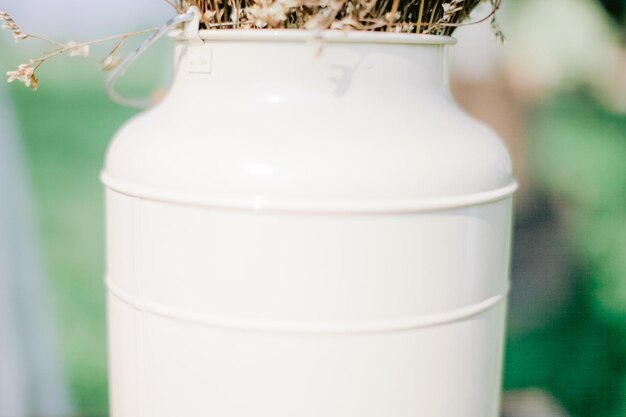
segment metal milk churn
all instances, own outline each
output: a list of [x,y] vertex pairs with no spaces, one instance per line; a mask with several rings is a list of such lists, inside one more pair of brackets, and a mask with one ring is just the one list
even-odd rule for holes
[[511,231],[511,196],[516,187],[507,150],[495,134],[463,113],[450,98],[446,70],[446,49],[455,41],[448,37],[386,33],[326,32],[315,36],[300,30],[203,30],[192,41],[182,32],[176,41],[174,86],[163,102],[124,125],[111,144],[102,177],[106,188],[107,261],[111,413],[112,417],[492,417],[498,415]]

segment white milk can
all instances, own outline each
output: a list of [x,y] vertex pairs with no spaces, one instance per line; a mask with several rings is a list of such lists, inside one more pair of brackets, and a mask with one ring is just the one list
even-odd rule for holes
[[125,124],[111,144],[102,177],[106,186],[111,416],[126,417],[494,417],[498,415],[511,227],[511,196],[515,188],[508,151],[494,133],[461,112],[449,93],[445,52],[454,39],[436,36],[332,31],[312,34],[301,30],[211,30],[190,41],[181,34],[176,45],[175,80],[169,95],[157,106]]

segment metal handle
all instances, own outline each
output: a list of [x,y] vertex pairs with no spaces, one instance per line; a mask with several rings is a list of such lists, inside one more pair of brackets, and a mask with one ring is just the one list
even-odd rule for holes
[[150,47],[172,28],[186,22],[185,33],[190,39],[193,36],[194,41],[200,38],[197,34],[199,29],[200,15],[198,8],[194,6],[189,8],[186,13],[180,14],[172,18],[168,21],[147,39],[133,52],[123,59],[117,67],[112,72],[107,80],[106,87],[109,97],[116,103],[132,108],[143,109],[151,106],[154,102],[149,99],[136,99],[128,98],[122,95],[115,90],[115,85],[117,81],[136,60]]

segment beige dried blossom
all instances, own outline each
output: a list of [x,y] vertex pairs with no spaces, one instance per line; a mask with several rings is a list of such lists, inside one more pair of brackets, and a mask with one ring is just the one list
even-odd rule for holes
[[77,57],[88,58],[90,55],[90,44],[79,44],[73,41],[70,41],[65,44],[67,50],[70,57]]
[[203,15],[203,21],[210,24],[215,22],[216,20],[217,12],[212,10],[206,10]]
[[[340,21],[342,18],[338,18],[342,9],[346,6],[346,2],[342,0],[321,0],[323,5],[318,12],[310,17],[305,24],[305,29],[314,30],[321,30],[328,29],[332,26],[333,22]],[[345,29],[348,27],[343,27],[341,28]]]
[[399,11],[394,12],[396,13],[388,12],[384,15],[384,20],[390,24],[392,24],[398,21],[401,17],[401,12]]
[[323,30],[325,27],[327,20],[328,22],[328,17],[321,13],[320,13],[311,17],[305,22],[304,27],[305,29],[310,30]]
[[442,4],[442,6],[444,13],[441,19],[437,23],[441,24],[442,23],[450,23],[453,19],[455,15],[463,10],[463,4],[466,0],[453,0],[449,2]]
[[287,15],[289,12],[289,8],[285,6],[278,0],[254,0],[254,4],[251,6],[246,8],[246,14],[252,22],[257,28],[271,27],[275,27],[287,20]]
[[2,27],[10,30],[16,42],[26,39],[30,36],[22,32],[20,28],[9,14],[8,12],[0,10],[0,19],[3,22]]
[[410,33],[414,32],[416,28],[415,24],[407,22],[402,22],[394,26],[392,31],[396,33]]
[[101,69],[104,71],[110,71],[117,67],[121,61],[121,60],[118,56],[114,54],[110,54],[103,60],[102,61]]
[[6,73],[7,77],[7,82],[11,83],[15,81],[19,81],[26,86],[36,90],[39,84],[39,81],[35,74],[35,69],[32,62],[26,64],[22,64],[18,66],[17,70],[13,71],[9,71]]

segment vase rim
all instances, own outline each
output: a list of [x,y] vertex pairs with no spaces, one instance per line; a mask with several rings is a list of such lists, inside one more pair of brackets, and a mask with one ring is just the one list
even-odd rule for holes
[[[353,30],[349,31],[331,30],[317,31],[300,29],[213,29],[199,31],[200,39],[214,41],[240,41],[307,42],[315,40],[321,40],[332,43],[354,43],[387,44],[430,45],[454,45],[457,41],[454,37],[438,35],[380,32]],[[181,41],[185,40],[182,30],[175,30],[170,33],[170,37]]]

